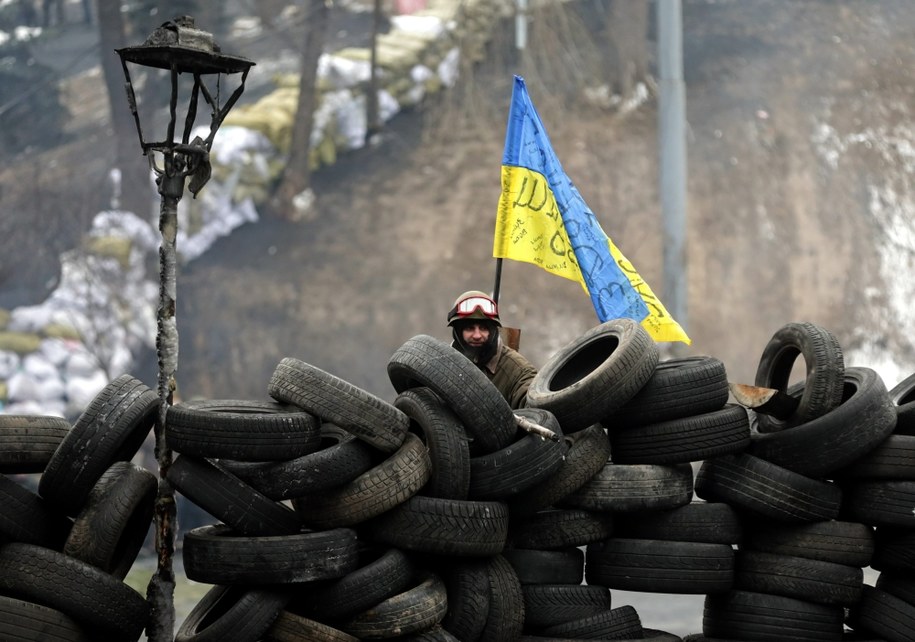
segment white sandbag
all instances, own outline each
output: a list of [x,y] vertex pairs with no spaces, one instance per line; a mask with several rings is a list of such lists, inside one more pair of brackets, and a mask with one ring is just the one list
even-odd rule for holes
[[7,381],[7,396],[10,401],[30,401],[43,402],[63,398],[65,391],[63,381],[57,376],[41,380],[21,369],[12,375]]
[[[67,339],[56,337],[42,339],[39,349],[39,353],[50,363],[56,368],[60,369],[77,347],[79,343],[71,339]],[[0,377],[4,376],[0,373]]]
[[[348,89],[323,93],[319,105],[314,114],[314,123],[310,138],[310,147],[315,148],[320,144],[325,135],[327,128],[335,124],[342,139],[347,141],[358,134],[358,129],[353,132],[344,131],[341,125],[341,115],[351,111],[356,111],[360,109],[358,101]],[[365,125],[364,102],[362,102],[362,135],[364,139]]]
[[3,414],[13,415],[52,416],[65,417],[65,405],[61,402],[54,403],[44,402],[39,402],[32,400],[10,402],[3,409]]
[[132,212],[115,210],[101,211],[93,218],[90,236],[113,236],[131,239],[136,246],[147,252],[156,252],[159,246],[160,234],[151,224]]
[[413,34],[417,34],[427,36],[434,38],[442,35],[445,31],[445,23],[440,17],[429,15],[411,15],[395,15],[390,17],[390,21],[392,25],[393,29],[400,30]]
[[134,360],[133,355],[126,345],[122,343],[114,346],[107,360],[107,370],[113,378],[128,373],[133,370]]
[[357,60],[324,52],[319,59],[318,70],[319,77],[328,81],[334,89],[346,89],[368,81],[371,75],[371,62],[363,60]]
[[0,350],[0,379],[7,379],[19,369],[21,361],[19,355],[14,352],[5,350]]
[[216,182],[213,186],[208,186],[208,193],[204,198],[203,207],[205,223],[201,228],[192,235],[182,234],[179,227],[179,232],[176,245],[179,249],[179,254],[184,261],[189,261],[199,257],[205,252],[220,238],[228,235],[243,224],[256,222],[258,219],[257,210],[245,204],[237,204],[232,202],[231,198],[234,185],[229,189]]
[[37,333],[51,322],[53,310],[46,305],[42,304],[28,306],[23,306],[13,309],[10,313],[10,318],[6,330],[14,332]]
[[24,356],[22,360],[22,370],[40,382],[55,378],[59,378],[57,367],[43,354],[39,351]]
[[382,89],[378,91],[379,113],[382,120],[386,122],[395,116],[400,110],[400,105],[389,91]]
[[411,80],[415,83],[424,83],[435,76],[435,73],[426,65],[419,64],[410,69],[410,74]]
[[436,71],[438,75],[442,80],[443,84],[447,87],[453,87],[459,75],[459,70],[460,52],[456,47],[448,51],[439,64]]
[[103,371],[98,368],[88,375],[70,378],[65,382],[66,408],[67,414],[71,416],[81,414],[108,383],[108,379]]
[[64,376],[67,380],[75,379],[92,378],[99,369],[99,364],[97,359],[83,347],[73,352],[67,360],[62,369]]
[[273,155],[277,152],[270,141],[263,133],[244,127],[227,125],[220,128],[218,134],[214,140],[211,152],[211,160],[217,164],[227,166],[247,163],[251,155],[256,153]]

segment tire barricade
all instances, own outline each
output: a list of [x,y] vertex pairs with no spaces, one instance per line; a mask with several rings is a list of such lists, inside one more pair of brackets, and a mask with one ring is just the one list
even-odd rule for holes
[[[774,333],[760,361],[755,384],[778,389],[798,399],[797,416],[761,421],[755,411],[730,401],[723,363],[707,355],[660,360],[655,346],[636,323],[618,319],[596,327],[558,351],[532,382],[527,408],[512,411],[481,372],[448,344],[419,334],[398,347],[386,366],[396,395],[392,403],[290,356],[279,362],[266,387],[270,399],[182,401],[167,410],[167,443],[177,453],[167,478],[176,491],[218,520],[187,532],[179,544],[187,578],[212,586],[177,629],[176,642],[373,639],[490,642],[553,640],[770,640],[915,639],[915,403],[915,374],[888,391],[873,369],[845,366],[840,346],[828,331],[811,323],[790,323]],[[55,417],[0,416],[0,640],[138,640],[151,616],[145,598],[123,582],[151,525],[157,479],[130,461],[154,425],[159,399],[141,382],[125,374],[104,388],[71,427]],[[682,637],[651,628],[630,605],[613,603],[613,590],[705,595],[701,632]],[[517,428],[516,413],[561,435],[557,442]],[[789,385],[788,375],[800,355],[808,368],[804,382]],[[18,482],[15,475],[40,473],[37,493]],[[866,566],[880,572],[874,586],[864,584]]]

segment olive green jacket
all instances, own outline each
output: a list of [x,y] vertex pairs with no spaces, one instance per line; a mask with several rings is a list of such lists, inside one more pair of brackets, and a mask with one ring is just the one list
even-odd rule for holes
[[499,347],[496,355],[482,369],[507,401],[512,409],[524,407],[528,389],[537,372],[536,368],[520,353],[504,344],[500,338]]

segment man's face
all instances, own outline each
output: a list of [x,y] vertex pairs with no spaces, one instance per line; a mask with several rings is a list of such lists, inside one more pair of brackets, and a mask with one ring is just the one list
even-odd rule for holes
[[488,324],[484,322],[475,323],[468,323],[462,327],[462,338],[465,344],[473,348],[478,348],[484,346],[489,340],[491,331]]

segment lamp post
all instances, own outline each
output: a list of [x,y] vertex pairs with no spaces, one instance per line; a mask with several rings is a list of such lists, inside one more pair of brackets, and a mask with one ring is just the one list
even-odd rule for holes
[[[160,403],[155,429],[155,454],[158,465],[159,481],[155,512],[155,542],[158,560],[157,570],[150,581],[147,594],[151,610],[147,632],[149,640],[172,642],[174,634],[174,575],[172,564],[174,549],[176,509],[173,490],[166,478],[172,462],[172,454],[165,441],[166,414],[173,400],[178,357],[178,336],[176,322],[176,265],[177,208],[184,191],[186,179],[190,179],[189,188],[194,197],[210,178],[209,154],[216,131],[243,92],[246,79],[253,62],[244,58],[222,54],[211,33],[196,29],[193,18],[184,16],[165,23],[154,31],[142,45],[117,49],[124,70],[129,107],[134,117],[142,150],[155,174],[161,200],[159,226],[162,239],[159,251],[160,279],[156,344],[158,368],[157,385]],[[145,141],[129,64],[165,70],[170,73],[171,91],[166,137],[160,142]],[[181,140],[175,138],[179,92],[179,77],[184,74],[192,80]],[[201,94],[211,113],[209,131],[205,139],[198,135],[191,141]],[[222,76],[241,73],[240,82],[224,103],[220,105]],[[204,82],[204,76],[216,78],[215,92],[211,91]],[[161,155],[162,165],[157,164],[157,154]]]

